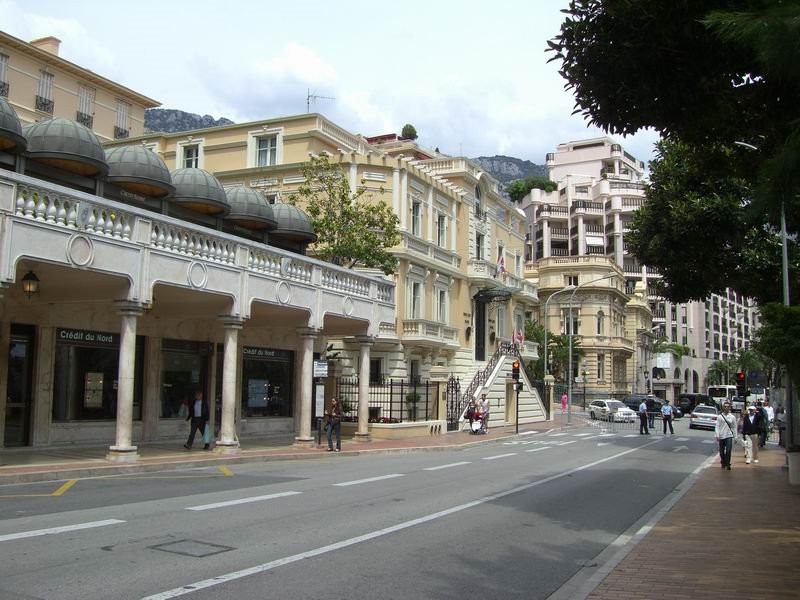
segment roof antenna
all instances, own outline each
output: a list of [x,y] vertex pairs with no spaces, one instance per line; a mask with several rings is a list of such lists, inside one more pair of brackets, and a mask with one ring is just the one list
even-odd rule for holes
[[307,113],[310,113],[310,104],[315,101],[319,99],[335,100],[335,97],[329,97],[320,95],[312,94],[309,87],[307,90],[307,97],[306,101],[307,105]]

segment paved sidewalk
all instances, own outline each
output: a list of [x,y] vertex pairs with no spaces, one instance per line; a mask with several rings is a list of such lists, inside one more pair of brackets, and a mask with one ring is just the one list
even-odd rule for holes
[[[0,452],[0,485],[15,483],[59,480],[128,473],[264,461],[310,459],[330,457],[326,451],[327,445],[324,434],[321,446],[311,448],[294,447],[294,434],[276,434],[268,437],[242,439],[239,454],[221,454],[202,450],[202,444],[196,444],[195,449],[188,451],[182,447],[183,440],[139,445],[140,460],[133,464],[121,464],[106,460],[107,446],[77,447],[73,446],[39,449],[31,448],[4,450]],[[393,440],[375,440],[368,442],[358,442],[344,437],[340,455],[356,455],[368,453],[398,453],[422,451],[434,451],[469,447],[473,445],[496,442],[514,435],[514,426],[492,427],[485,435],[473,435],[465,431]],[[528,431],[544,431],[560,427],[559,419],[520,426],[520,433]],[[581,422],[577,417],[572,422]]]
[[785,462],[785,451],[769,444],[766,450],[760,450],[760,464],[745,465],[740,446],[735,447],[731,471],[721,470],[717,459],[703,472],[694,484],[587,598],[595,600],[659,599],[664,600],[714,599],[727,600],[736,598],[755,599],[800,599],[800,486],[789,486],[787,470],[781,469]]

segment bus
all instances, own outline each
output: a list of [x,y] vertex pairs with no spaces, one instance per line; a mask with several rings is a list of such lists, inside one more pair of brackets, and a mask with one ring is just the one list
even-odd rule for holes
[[736,410],[740,411],[744,409],[744,399],[740,399],[737,395],[737,387],[734,385],[715,385],[707,387],[707,393],[716,404],[721,411],[722,403],[726,401],[730,402],[732,410],[736,411]]
[[750,386],[749,390],[748,401],[751,403],[759,402],[763,402],[768,399],[766,390],[763,385],[756,384]]

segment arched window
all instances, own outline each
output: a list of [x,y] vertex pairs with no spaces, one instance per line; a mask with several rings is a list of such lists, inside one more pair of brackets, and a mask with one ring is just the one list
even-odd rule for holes
[[604,324],[604,320],[605,316],[603,311],[601,310],[596,313],[596,335],[601,336],[605,335],[604,330],[605,325]]

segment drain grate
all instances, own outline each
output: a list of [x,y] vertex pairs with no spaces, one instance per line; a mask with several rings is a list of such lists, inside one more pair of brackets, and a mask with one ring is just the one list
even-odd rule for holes
[[172,542],[149,546],[152,549],[171,553],[195,558],[199,558],[211,556],[233,550],[236,548],[193,540],[185,539]]

